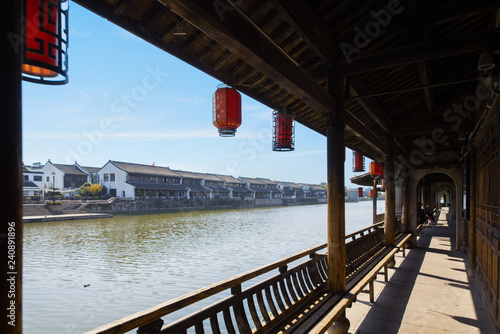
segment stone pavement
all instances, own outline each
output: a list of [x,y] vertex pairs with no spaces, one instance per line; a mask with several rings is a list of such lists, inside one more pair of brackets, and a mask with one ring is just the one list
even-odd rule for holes
[[360,294],[357,301],[347,312],[347,318],[352,322],[348,333],[382,333],[386,334],[397,333],[494,333],[483,301],[480,296],[475,279],[467,275],[468,261],[466,254],[454,250],[455,240],[455,223],[447,220],[448,208],[441,210],[437,226],[425,226],[418,240],[418,248],[409,250],[405,259],[400,252],[396,257],[396,269],[389,269],[389,283],[384,283],[382,275],[375,281],[375,304],[369,303],[369,294]]

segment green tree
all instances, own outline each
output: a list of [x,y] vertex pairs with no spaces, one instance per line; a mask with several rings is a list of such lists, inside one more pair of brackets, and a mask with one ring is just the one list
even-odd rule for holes
[[101,196],[102,190],[103,190],[103,186],[100,184],[93,184],[88,187],[88,192],[90,196],[96,197]]
[[89,183],[84,183],[80,188],[79,190],[80,194],[82,197],[86,197],[90,196],[89,189],[89,187],[92,185]]

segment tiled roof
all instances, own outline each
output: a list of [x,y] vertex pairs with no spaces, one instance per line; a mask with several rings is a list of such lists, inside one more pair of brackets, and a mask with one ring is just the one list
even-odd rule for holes
[[273,181],[269,179],[265,178],[262,178],[258,177],[257,180],[258,180],[265,183],[269,185],[277,185],[278,183],[277,181]]
[[123,170],[129,173],[139,174],[143,174],[161,176],[168,176],[179,177],[181,176],[167,167],[155,166],[139,164],[122,162],[116,161],[111,161],[110,159],[110,163]]
[[201,173],[185,171],[175,170],[174,172],[186,178],[203,179],[203,180],[212,181],[222,182],[225,181],[217,176],[218,175],[206,173]]
[[292,187],[294,189],[298,189],[302,190],[302,188],[296,184],[289,182],[278,182],[287,187]]
[[205,186],[208,188],[214,191],[215,192],[223,192],[228,193],[231,191],[228,189],[223,187],[211,186]]
[[55,167],[61,171],[66,174],[86,176],[89,175],[83,172],[74,165],[55,164],[53,164]]
[[260,181],[255,178],[241,177],[240,178],[240,179],[247,182],[251,184],[264,185],[267,183]]
[[129,184],[139,189],[154,190],[186,190],[189,188],[185,185],[170,184],[164,183],[148,183],[130,182],[126,182]]
[[232,176],[228,175],[217,175],[219,178],[228,183],[241,184],[246,184],[243,181],[239,180],[236,178]]
[[94,173],[98,172],[101,168],[97,167],[81,166],[80,166],[82,169],[89,173]]
[[187,187],[191,189],[192,192],[201,192],[210,193],[210,190],[200,185],[187,185]]
[[23,188],[36,188],[41,190],[38,185],[37,186],[34,182],[30,181],[24,181],[23,184]]

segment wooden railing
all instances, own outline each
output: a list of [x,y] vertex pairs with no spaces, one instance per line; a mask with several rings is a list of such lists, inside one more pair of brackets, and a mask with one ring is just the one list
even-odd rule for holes
[[[290,256],[241,274],[192,292],[137,313],[128,316],[87,332],[84,334],[112,334],[123,333],[150,323],[187,306],[226,290],[241,289],[241,284],[254,278],[276,269],[281,271],[286,270],[288,264],[295,261],[308,256],[312,257],[319,251],[326,248],[328,244],[324,243]],[[349,234],[345,236],[346,243],[351,242],[373,232],[378,228],[382,226],[382,222]]]

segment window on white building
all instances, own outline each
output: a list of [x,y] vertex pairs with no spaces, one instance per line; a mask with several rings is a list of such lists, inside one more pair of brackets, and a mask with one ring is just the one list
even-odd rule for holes
[[109,180],[109,174],[104,174],[104,182],[108,182]]
[[42,176],[38,175],[36,176],[34,176],[34,181],[42,181]]
[[115,181],[115,173],[110,173],[110,181],[113,182]]

